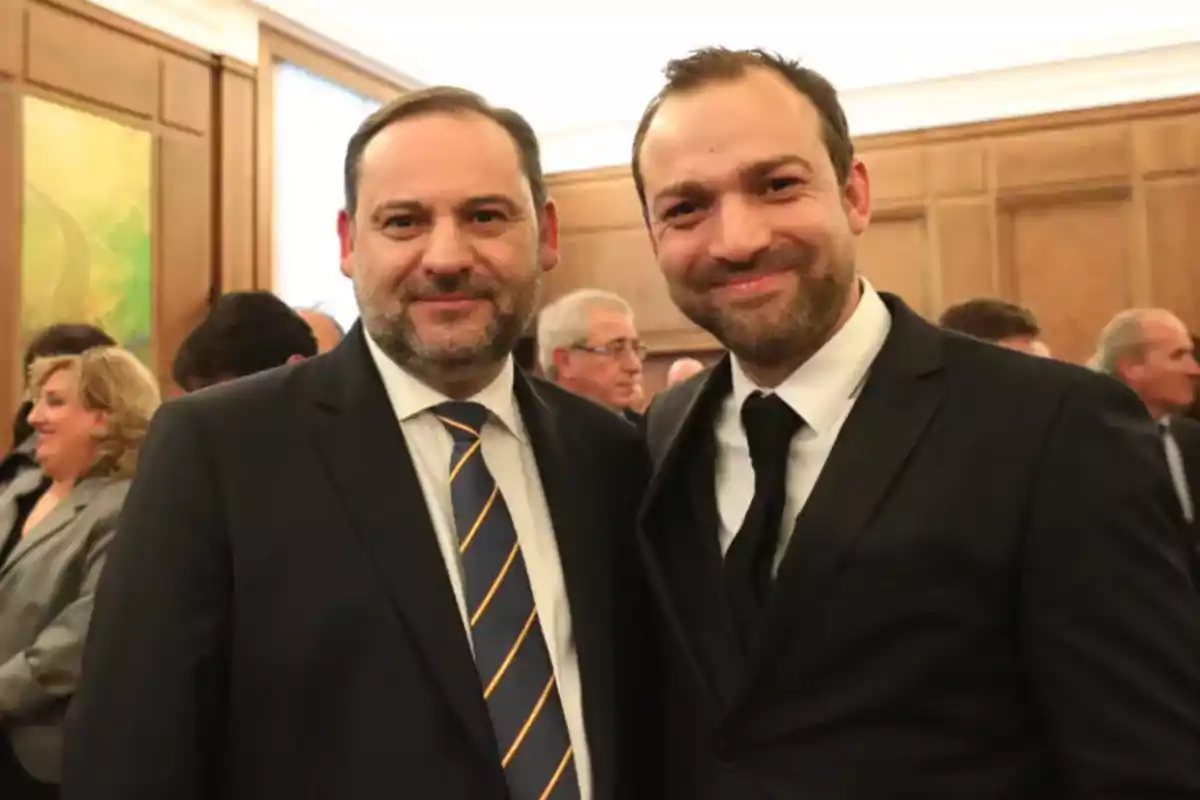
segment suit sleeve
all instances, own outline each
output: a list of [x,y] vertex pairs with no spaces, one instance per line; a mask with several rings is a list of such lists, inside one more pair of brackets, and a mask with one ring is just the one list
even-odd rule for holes
[[104,564],[105,554],[116,528],[117,514],[116,510],[97,519],[87,536],[88,542],[82,564],[82,579],[77,596],[56,615],[30,646],[0,665],[0,718],[16,717],[33,713],[48,704],[72,695],[78,684],[83,647],[92,614],[95,586]]
[[69,714],[62,790],[65,800],[189,800],[213,796],[212,762],[221,745],[225,683],[224,654],[229,633],[231,570],[219,490],[208,446],[193,409],[186,403],[168,404],[157,412],[139,458],[139,469],[125,504],[119,535],[115,538],[97,591],[94,614],[85,653],[82,680]]
[[1185,527],[1170,481],[1165,456],[1144,407],[1123,385],[1089,376],[1065,397],[1038,471],[1024,555],[1019,613],[1023,652],[1065,786],[1062,797],[1072,800],[1158,800],[1200,796],[1200,602],[1189,578]]

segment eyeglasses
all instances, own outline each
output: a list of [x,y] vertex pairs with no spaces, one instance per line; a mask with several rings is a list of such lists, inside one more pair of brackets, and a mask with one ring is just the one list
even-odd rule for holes
[[648,348],[640,342],[623,339],[617,339],[602,345],[597,346],[582,344],[575,345],[571,348],[616,359],[631,353],[640,361],[644,361],[648,353]]

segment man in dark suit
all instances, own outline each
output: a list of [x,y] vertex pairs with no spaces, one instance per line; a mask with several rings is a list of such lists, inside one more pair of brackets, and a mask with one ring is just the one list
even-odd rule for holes
[[1200,493],[1200,426],[1184,415],[1196,397],[1195,383],[1200,375],[1192,338],[1183,322],[1169,310],[1158,308],[1136,308],[1121,311],[1109,321],[1099,335],[1092,366],[1124,383],[1139,397],[1156,424],[1178,502],[1191,531],[1195,582],[1200,586]]
[[823,77],[790,61],[757,51],[708,49],[667,65],[667,88],[649,105],[634,143],[634,173],[656,256],[677,306],[733,353],[705,372],[659,395],[648,410],[647,437],[657,468],[643,509],[643,551],[661,614],[665,798],[690,800],[772,798],[899,800],[912,798],[1149,800],[1200,796],[1200,605],[1188,579],[1182,522],[1151,422],[1130,391],[1090,371],[1002,349],[938,329],[858,275],[854,249],[869,220],[869,176],[854,151],[836,92]]
[[557,262],[556,211],[546,194],[535,136],[523,118],[463,90],[441,87],[407,94],[370,117],[351,140],[346,157],[346,210],[339,219],[344,271],[353,281],[363,320],[334,352],[199,392],[165,407],[154,423],[99,594],[67,755],[65,797],[71,800],[438,798],[442,800],[616,800],[635,796],[640,664],[633,515],[645,482],[644,448],[630,425],[589,401],[514,371],[510,352],[534,312],[542,273]]

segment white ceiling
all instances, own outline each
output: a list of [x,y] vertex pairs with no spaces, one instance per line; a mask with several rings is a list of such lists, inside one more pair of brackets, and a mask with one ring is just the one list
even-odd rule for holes
[[540,10],[536,0],[503,4],[466,0],[443,12],[413,10],[409,3],[384,3],[380,0],[259,0],[263,4],[300,22],[321,20],[319,30],[418,82],[462,84],[525,113],[544,135],[633,121],[659,84],[661,67],[667,59],[702,45],[762,46],[796,57],[825,73],[843,92],[1015,67],[1200,41],[1200,3],[1189,0],[1142,0],[1102,10],[1094,0],[1010,0],[989,9],[965,10],[929,0],[860,0],[843,4],[809,2],[806,11],[784,10],[782,1],[745,0],[722,4],[661,0],[643,10],[622,9],[623,1],[583,10]]

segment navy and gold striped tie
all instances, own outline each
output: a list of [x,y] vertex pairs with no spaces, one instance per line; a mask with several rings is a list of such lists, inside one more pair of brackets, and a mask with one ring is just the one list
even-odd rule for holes
[[526,567],[506,503],[482,456],[480,435],[488,412],[481,404],[466,402],[450,402],[436,406],[435,413],[454,438],[449,470],[452,503],[465,579],[464,591],[475,658],[512,800],[577,800],[580,794],[572,750],[550,657],[541,629]]

